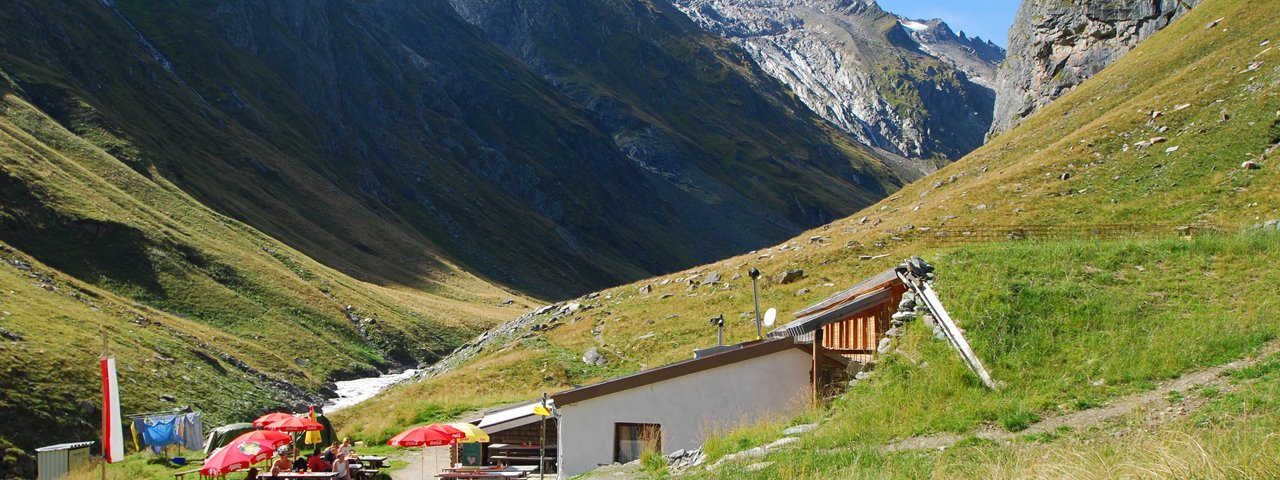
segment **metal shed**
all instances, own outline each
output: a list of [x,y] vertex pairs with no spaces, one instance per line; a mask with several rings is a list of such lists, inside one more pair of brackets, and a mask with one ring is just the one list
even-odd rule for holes
[[37,480],[57,480],[66,476],[72,468],[88,463],[90,456],[89,448],[96,442],[92,441],[83,441],[47,446],[36,449],[38,463]]

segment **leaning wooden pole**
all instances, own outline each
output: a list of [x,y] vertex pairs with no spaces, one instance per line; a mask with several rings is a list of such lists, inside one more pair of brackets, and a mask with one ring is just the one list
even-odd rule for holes
[[813,331],[812,360],[812,405],[817,408],[820,404],[819,385],[821,377],[820,372],[821,363],[823,335],[822,326]]
[[906,268],[900,268],[897,272],[899,279],[917,294],[917,296],[929,310],[949,341],[958,352],[967,365],[980,379],[988,389],[996,390],[997,386],[983,365],[981,361],[973,351],[959,328],[954,322],[929,284]]

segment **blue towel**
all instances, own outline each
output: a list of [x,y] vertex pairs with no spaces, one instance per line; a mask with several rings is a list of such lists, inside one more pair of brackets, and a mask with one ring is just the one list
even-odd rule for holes
[[143,437],[147,445],[151,446],[153,451],[158,453],[163,446],[175,443],[181,443],[181,439],[178,435],[177,426],[179,417],[172,415],[149,417],[143,421]]

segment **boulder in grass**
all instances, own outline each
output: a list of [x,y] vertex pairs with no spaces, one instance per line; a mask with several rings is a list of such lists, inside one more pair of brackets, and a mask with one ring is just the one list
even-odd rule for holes
[[607,363],[607,359],[599,352],[598,348],[593,347],[585,352],[581,360],[586,364],[599,366]]
[[804,278],[805,274],[804,269],[788,269],[790,270],[780,273],[773,278],[776,284],[789,284]]

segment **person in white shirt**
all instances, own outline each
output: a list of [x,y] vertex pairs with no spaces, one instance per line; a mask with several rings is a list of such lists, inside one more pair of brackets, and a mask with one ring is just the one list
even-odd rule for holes
[[333,471],[337,473],[337,478],[341,480],[351,480],[348,463],[349,459],[346,454],[338,456],[333,465]]

